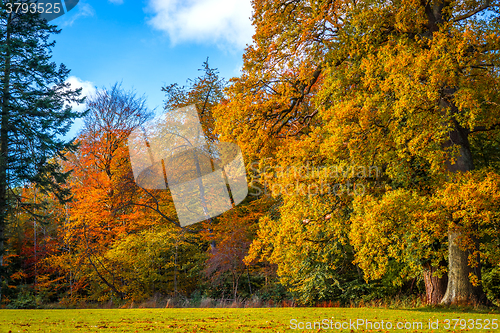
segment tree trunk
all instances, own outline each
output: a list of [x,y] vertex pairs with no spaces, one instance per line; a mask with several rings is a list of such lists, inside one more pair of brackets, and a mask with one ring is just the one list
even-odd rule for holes
[[236,303],[238,287],[239,283],[239,277],[242,275],[237,273],[239,272],[233,272],[233,298]]
[[177,297],[178,293],[177,283],[178,265],[178,245],[176,240],[175,248],[174,265],[174,297]]
[[469,274],[475,274],[481,282],[481,267],[480,263],[474,268],[470,267],[468,263],[469,252],[461,249],[458,243],[458,238],[461,235],[457,232],[450,231],[448,236],[449,244],[449,271],[448,273],[449,279],[446,292],[440,304],[461,304],[465,305],[472,304],[487,304],[488,300],[483,290],[481,285],[473,286],[469,278]]
[[440,303],[444,296],[446,291],[448,279],[447,275],[443,275],[442,277],[435,276],[434,273],[438,270],[430,264],[427,265],[425,265],[423,275],[426,292],[426,304],[432,305],[436,305]]
[[101,280],[106,285],[122,300],[126,297],[125,293],[122,292],[117,289],[114,284],[113,284],[106,279],[99,271],[97,267],[91,258],[91,254],[89,253],[87,253],[87,257],[90,263],[94,269],[97,275]]
[[7,189],[8,147],[9,114],[10,92],[11,59],[11,52],[10,48],[11,38],[11,29],[12,15],[10,13],[7,24],[7,30],[5,42],[5,46],[6,52],[4,60],[3,83],[2,81],[3,94],[1,114],[0,135],[0,302],[2,298],[2,283],[3,267],[4,245],[5,228],[7,217],[8,208],[7,193]]
[[[125,299],[126,295],[126,294],[118,290],[118,289],[113,283],[108,281],[99,271],[98,267],[96,266],[94,262],[91,258],[91,250],[89,245],[89,241],[87,237],[86,224],[83,231],[85,239],[86,245],[86,252],[87,258],[97,275],[105,285],[107,285],[121,300]],[[105,268],[103,264],[101,262],[101,267]],[[95,256],[98,262],[97,256]]]
[[[441,302],[442,304],[463,303],[467,303],[476,302],[482,299],[486,299],[481,286],[475,287],[471,284],[469,277],[469,273],[471,269],[468,264],[468,254],[460,249],[455,241],[461,235],[450,227],[449,234],[449,263],[448,282],[445,295]],[[453,129],[449,134],[449,139],[443,145],[443,149],[459,146],[459,153],[456,157],[455,163],[447,162],[446,166],[448,170],[453,173],[458,172],[466,172],[474,169],[473,161],[468,138],[470,131],[459,124],[457,118],[453,118],[450,124]],[[445,9],[451,2],[427,2],[424,8],[427,19],[427,31],[425,35],[432,40],[433,34],[439,30],[439,25],[450,18]],[[453,116],[457,115],[461,112],[454,103],[453,98],[456,88],[452,87],[443,87],[442,94],[439,103],[443,117],[447,113],[443,110],[450,110]],[[479,260],[478,266],[474,269],[480,273],[481,267]]]
[[248,283],[250,295],[254,294],[252,292],[252,290],[250,278],[249,269],[247,265],[246,267],[247,273]]
[[[470,280],[469,273],[474,273],[481,283],[481,263],[478,256],[476,259],[478,265],[473,268],[469,266],[468,258],[469,252],[460,248],[459,244],[460,232],[455,229],[451,228],[448,233],[448,282],[446,292],[440,304],[468,304],[487,303],[488,301],[480,283],[478,286],[473,286]],[[449,171],[454,173],[472,171],[474,167],[470,146],[468,138],[470,131],[462,126],[455,120],[453,120],[454,129],[450,132],[448,141],[444,145],[445,149],[447,147],[459,146],[459,152],[454,164],[448,162],[446,166]],[[451,108],[452,112],[456,115],[460,110],[452,103],[443,99],[442,106]],[[445,89],[446,94],[451,95],[454,93],[454,89]],[[476,251],[479,245],[475,240]]]

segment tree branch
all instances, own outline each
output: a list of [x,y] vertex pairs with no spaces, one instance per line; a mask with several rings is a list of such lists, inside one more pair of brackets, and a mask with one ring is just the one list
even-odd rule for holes
[[486,0],[486,2],[485,3],[474,10],[473,10],[454,19],[453,18],[453,22],[458,22],[466,19],[486,9],[490,7],[497,7],[500,5],[492,5],[490,4],[490,0]]
[[493,130],[500,128],[500,122],[489,127],[483,126],[479,126],[475,127],[471,130],[468,132],[470,133],[485,132]]

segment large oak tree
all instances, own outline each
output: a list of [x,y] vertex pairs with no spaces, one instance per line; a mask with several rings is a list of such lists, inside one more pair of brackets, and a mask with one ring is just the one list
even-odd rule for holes
[[[481,172],[475,162],[472,140],[481,133],[481,142],[488,144],[498,135],[500,107],[498,57],[500,42],[499,1],[307,1],[295,0],[279,1],[255,0],[253,21],[256,31],[254,42],[245,52],[243,75],[233,80],[228,92],[230,102],[216,110],[217,128],[223,139],[237,141],[250,158],[265,159],[269,166],[299,167],[307,164],[315,166],[377,165],[383,172],[380,179],[365,177],[350,177],[366,186],[366,193],[378,200],[388,200],[384,189],[403,189],[422,199],[410,202],[401,199],[401,204],[424,206],[445,219],[421,217],[423,222],[407,221],[416,225],[424,222],[427,230],[432,229],[432,223],[442,223],[434,243],[421,244],[422,251],[437,250],[418,262],[418,269],[432,288],[442,285],[443,262],[448,263],[446,292],[429,299],[436,303],[479,302],[486,301],[481,286],[481,261],[487,259],[482,246],[493,236],[481,237],[483,230],[495,230],[480,217],[495,211],[493,203],[483,205],[472,199],[470,210],[477,212],[466,218],[456,212],[464,211],[453,202],[432,207],[431,202],[442,200],[446,188],[460,189],[462,182],[481,189],[483,183],[496,183],[495,177]],[[279,223],[266,240],[258,240],[257,245],[267,244],[267,253],[283,248],[284,230],[297,232],[298,245],[343,242],[345,235],[325,238],[323,233],[312,239],[301,226],[306,221],[316,221],[327,233],[336,229],[324,218],[334,212],[348,224],[370,215],[380,205],[367,205],[344,216],[342,208],[345,202],[329,193],[303,197],[295,191],[293,195],[277,193],[283,200],[280,214],[274,217]],[[289,177],[271,177],[270,182],[280,185],[313,182],[300,177],[294,180]],[[358,264],[368,260],[370,252],[358,251],[355,255]],[[350,232],[350,242],[356,248],[356,230],[362,233],[366,230],[360,228]],[[293,261],[293,255],[273,255],[278,264],[285,258]],[[419,232],[415,226],[403,230],[414,235]],[[285,251],[300,250],[290,242]],[[315,182],[328,181],[333,185],[339,179],[321,180]],[[400,244],[414,236],[397,240]],[[384,214],[372,220],[380,222]]]

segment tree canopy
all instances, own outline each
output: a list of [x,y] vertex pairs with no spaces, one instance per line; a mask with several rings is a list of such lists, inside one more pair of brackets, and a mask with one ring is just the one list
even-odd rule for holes
[[[445,189],[459,189],[461,180],[479,190],[485,182],[497,187],[496,177],[484,172],[493,164],[476,161],[476,146],[495,146],[499,127],[498,57],[499,45],[499,4],[494,1],[409,1],[388,3],[383,1],[254,1],[253,22],[256,28],[254,43],[245,51],[243,75],[232,80],[228,93],[228,103],[217,108],[217,128],[224,138],[238,142],[248,157],[263,160],[271,169],[310,166],[346,170],[357,165],[366,169],[375,165],[381,172],[380,178],[367,176],[325,177],[310,171],[294,178],[284,177],[278,172],[271,172],[268,183],[282,190],[290,183],[310,189],[313,184],[363,184],[363,196],[348,196],[328,191],[305,192],[301,195],[288,190],[273,193],[283,201],[278,215],[268,217],[277,222],[262,221],[262,229],[267,230],[276,224],[275,231],[264,232],[252,248],[272,254],[273,261],[284,267],[283,278],[291,273],[283,256],[302,266],[311,259],[310,254],[298,256],[304,247],[309,248],[319,241],[331,245],[346,239],[342,234],[322,239],[325,232],[347,228],[348,242],[354,249],[354,262],[362,268],[366,279],[377,278],[386,273],[391,265],[401,272],[422,272],[432,268],[432,277],[448,272],[447,294],[442,293],[444,303],[485,301],[481,288],[481,263],[493,259],[480,250],[490,241],[469,233],[471,229],[497,239],[494,218],[488,227],[480,216],[494,214],[493,206],[473,200],[467,202],[477,218],[457,217],[451,196],[441,196]],[[293,234],[300,238],[304,231],[304,221],[314,221],[322,232],[311,239],[285,246],[281,236]],[[344,227],[334,227],[334,218],[325,221],[324,216],[340,210]],[[332,261],[327,260],[322,266],[320,278]],[[297,289],[305,285],[295,274]],[[498,149],[488,151],[498,157]]]

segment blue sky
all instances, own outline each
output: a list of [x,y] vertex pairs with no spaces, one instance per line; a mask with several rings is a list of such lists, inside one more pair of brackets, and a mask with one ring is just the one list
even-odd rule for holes
[[[82,87],[86,95],[92,94],[95,88],[108,87],[116,82],[122,82],[122,87],[127,90],[134,89],[138,95],[146,95],[150,109],[161,110],[164,97],[160,87],[173,83],[185,84],[187,79],[197,77],[203,62],[209,57],[210,66],[219,69],[221,76],[227,79],[239,75],[245,45],[250,44],[253,29],[250,23],[251,9],[250,0],[81,0],[73,10],[51,22],[63,30],[60,34],[51,37],[56,40],[56,45],[53,49],[53,61],[65,64],[71,71],[69,81],[73,87]],[[82,123],[77,120],[69,136],[74,136]]]

